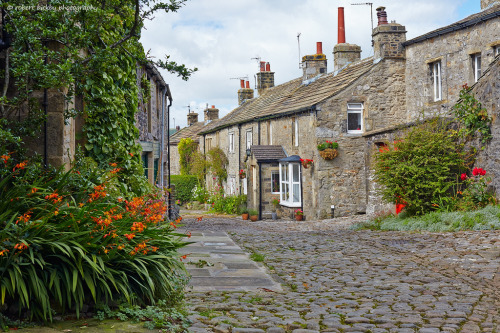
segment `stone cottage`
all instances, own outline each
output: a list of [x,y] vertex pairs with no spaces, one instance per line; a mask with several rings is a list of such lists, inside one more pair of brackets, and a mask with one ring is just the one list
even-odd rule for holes
[[[481,2],[481,11],[462,20],[402,43],[406,53],[405,79],[406,99],[406,118],[402,118],[402,124],[412,122],[424,116],[447,116],[458,101],[461,87],[465,84],[473,88],[473,93],[493,118],[492,130],[493,140],[488,144],[487,149],[480,154],[477,164],[493,174],[493,185],[498,197],[500,193],[500,171],[498,165],[500,130],[498,114],[500,99],[500,78],[498,74],[500,47],[500,1],[482,1]],[[376,146],[386,142],[392,142],[397,134],[394,128],[388,127],[383,129],[363,134],[368,140],[366,155],[369,162],[373,152],[377,152]],[[391,209],[390,205],[384,204],[376,194],[376,185],[372,180],[372,175],[367,165],[367,184],[369,191],[367,213]]]
[[[261,218],[269,216],[273,209],[272,198],[280,199],[279,214],[290,218],[298,208],[302,210],[307,219],[330,217],[333,205],[337,216],[366,213],[365,141],[363,133],[398,124],[405,115],[405,55],[402,43],[406,41],[404,26],[396,23],[387,23],[384,8],[379,11],[379,25],[374,31],[375,57],[360,60],[360,46],[345,43],[345,38],[341,37],[333,50],[334,58],[333,72],[327,73],[327,57],[322,51],[322,44],[318,42],[316,53],[302,58],[303,76],[275,87],[269,66],[261,66],[261,72],[257,74],[258,98],[242,98],[242,94],[252,96],[246,87],[238,91],[241,105],[219,121],[199,133],[201,148],[214,142],[225,151],[229,158],[228,179],[225,193],[232,193],[236,187],[248,195],[248,206],[259,210]],[[317,145],[327,140],[339,143],[338,156],[331,160],[320,157]],[[306,170],[299,159],[310,159],[314,161]],[[241,169],[245,177],[240,177]],[[266,78],[265,87],[262,77]]]

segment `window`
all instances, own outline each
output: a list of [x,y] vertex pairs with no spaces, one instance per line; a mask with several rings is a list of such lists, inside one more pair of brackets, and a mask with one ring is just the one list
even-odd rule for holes
[[496,56],[500,54],[500,45],[498,45],[494,47],[494,56]]
[[212,147],[212,138],[206,138],[205,150],[208,152]]
[[299,145],[298,128],[298,119],[294,117],[292,117],[292,142],[293,146],[297,146]]
[[279,194],[280,192],[280,186],[279,175],[279,171],[271,171],[271,192],[274,194]]
[[229,144],[228,142],[229,146],[229,152],[232,153],[234,152],[234,133],[229,133],[229,138],[228,136]]
[[280,165],[280,204],[291,207],[301,207],[301,194],[300,167],[300,163],[282,162]]
[[272,145],[272,125],[271,120],[268,120],[267,123],[267,141],[268,145]]
[[442,98],[442,91],[441,70],[441,62],[439,61],[430,64],[431,70],[431,76],[433,84],[434,100],[435,101],[440,101]]
[[250,149],[250,148],[252,145],[252,131],[250,130],[246,132],[246,149]]
[[479,78],[481,75],[481,54],[479,53],[477,54],[472,55],[472,59],[474,78],[474,82],[477,82]]
[[362,131],[362,122],[363,104],[361,103],[348,103],[347,106],[347,132],[350,133],[361,133]]

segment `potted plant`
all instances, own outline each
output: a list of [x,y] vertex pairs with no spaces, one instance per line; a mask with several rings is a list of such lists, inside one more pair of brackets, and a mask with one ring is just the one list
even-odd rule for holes
[[254,209],[250,209],[249,212],[250,217],[249,215],[251,221],[257,221],[258,219],[258,211]]
[[297,209],[296,211],[295,209],[295,219],[298,221],[302,221],[303,219],[303,211],[301,209]]
[[337,148],[338,150],[339,145],[336,141],[334,142],[330,141],[326,141],[321,143],[317,145],[317,148],[319,152],[320,156],[326,160],[331,160],[337,157],[338,153]]
[[277,220],[277,207],[279,206],[280,200],[278,198],[274,198],[273,197],[272,202],[274,209],[274,211],[272,213],[272,218],[273,220]]
[[308,165],[312,165],[313,161],[312,159],[300,159],[301,162],[303,167],[306,169],[310,166]]
[[246,172],[242,169],[240,169],[239,174],[239,178],[242,179],[246,178]]
[[244,220],[248,220],[249,218],[249,213],[247,208],[246,207],[242,207],[244,208],[241,208],[242,219]]

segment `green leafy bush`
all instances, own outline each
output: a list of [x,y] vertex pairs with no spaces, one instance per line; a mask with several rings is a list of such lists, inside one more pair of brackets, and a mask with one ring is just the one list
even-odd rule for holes
[[409,215],[420,215],[436,210],[443,197],[454,196],[461,173],[465,172],[471,161],[464,151],[464,146],[447,126],[437,119],[410,128],[404,135],[399,138],[385,150],[375,155],[374,171],[376,181],[382,185],[380,192],[385,200],[389,202],[406,204],[406,209]]
[[198,178],[196,176],[186,175],[171,175],[171,184],[175,185],[176,194],[176,198],[184,202],[193,201],[193,189],[197,186],[198,182]]
[[491,126],[492,118],[488,115],[487,110],[483,108],[480,102],[476,100],[469,87],[465,84],[462,88],[459,94],[460,100],[453,108],[454,115],[461,125],[459,132],[465,137],[474,137],[478,135],[481,137],[482,143],[485,143],[492,138],[490,126]]
[[[175,299],[184,286],[178,287],[184,273],[184,268],[178,257],[177,249],[186,244],[175,231],[176,223],[164,223],[165,203],[157,193],[128,200],[110,195],[120,168],[115,168],[102,175],[95,171],[73,169],[67,172],[50,169],[46,170],[28,162],[16,163],[10,159],[0,165],[0,169],[15,170],[6,176],[6,171],[1,172],[0,186],[0,286],[2,311],[28,313],[36,319],[51,320],[54,307],[64,311],[75,311],[78,316],[84,304],[106,303],[124,297],[129,303],[151,304],[160,299]],[[100,178],[102,183],[95,185]]]

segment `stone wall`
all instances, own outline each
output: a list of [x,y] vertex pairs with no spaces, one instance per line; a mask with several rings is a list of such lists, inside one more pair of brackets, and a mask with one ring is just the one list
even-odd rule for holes
[[169,148],[170,150],[170,171],[171,175],[180,175],[180,156],[178,150],[178,145],[176,144],[171,144]]
[[376,27],[373,31],[372,35],[374,43],[374,59],[383,58],[405,58],[405,51],[402,45],[402,43],[406,41],[406,27],[396,23],[391,23],[389,24],[383,24]]
[[161,137],[162,94],[161,90],[158,86],[159,82],[158,82],[148,74],[144,68],[137,68],[137,80],[140,87],[141,79],[145,74],[150,83],[150,99],[146,101],[142,94],[142,90],[139,88],[138,97],[139,102],[138,111],[135,116],[136,120],[136,126],[139,130],[139,141],[159,141]]
[[492,177],[491,189],[495,191],[497,198],[500,198],[500,168],[498,167],[500,164],[500,80],[500,55],[496,60],[491,67],[483,76],[479,82],[473,87],[473,91],[477,99],[481,102],[483,107],[487,110],[489,115],[493,117],[492,127],[491,127],[493,138],[488,144],[485,150],[481,151],[476,162],[476,167],[480,167],[486,170],[491,178]]
[[[413,121],[423,114],[427,115],[446,114],[457,101],[461,87],[466,83],[470,86],[474,84],[474,79],[471,55],[481,53],[483,72],[493,60],[493,46],[500,42],[500,18],[495,18],[483,23],[478,23],[476,26],[456,31],[442,36],[434,37],[424,41],[406,46],[406,70],[407,104],[408,116],[407,121]],[[430,64],[437,61],[441,61],[442,91],[442,100],[435,102],[433,94],[433,85],[430,73]]]

